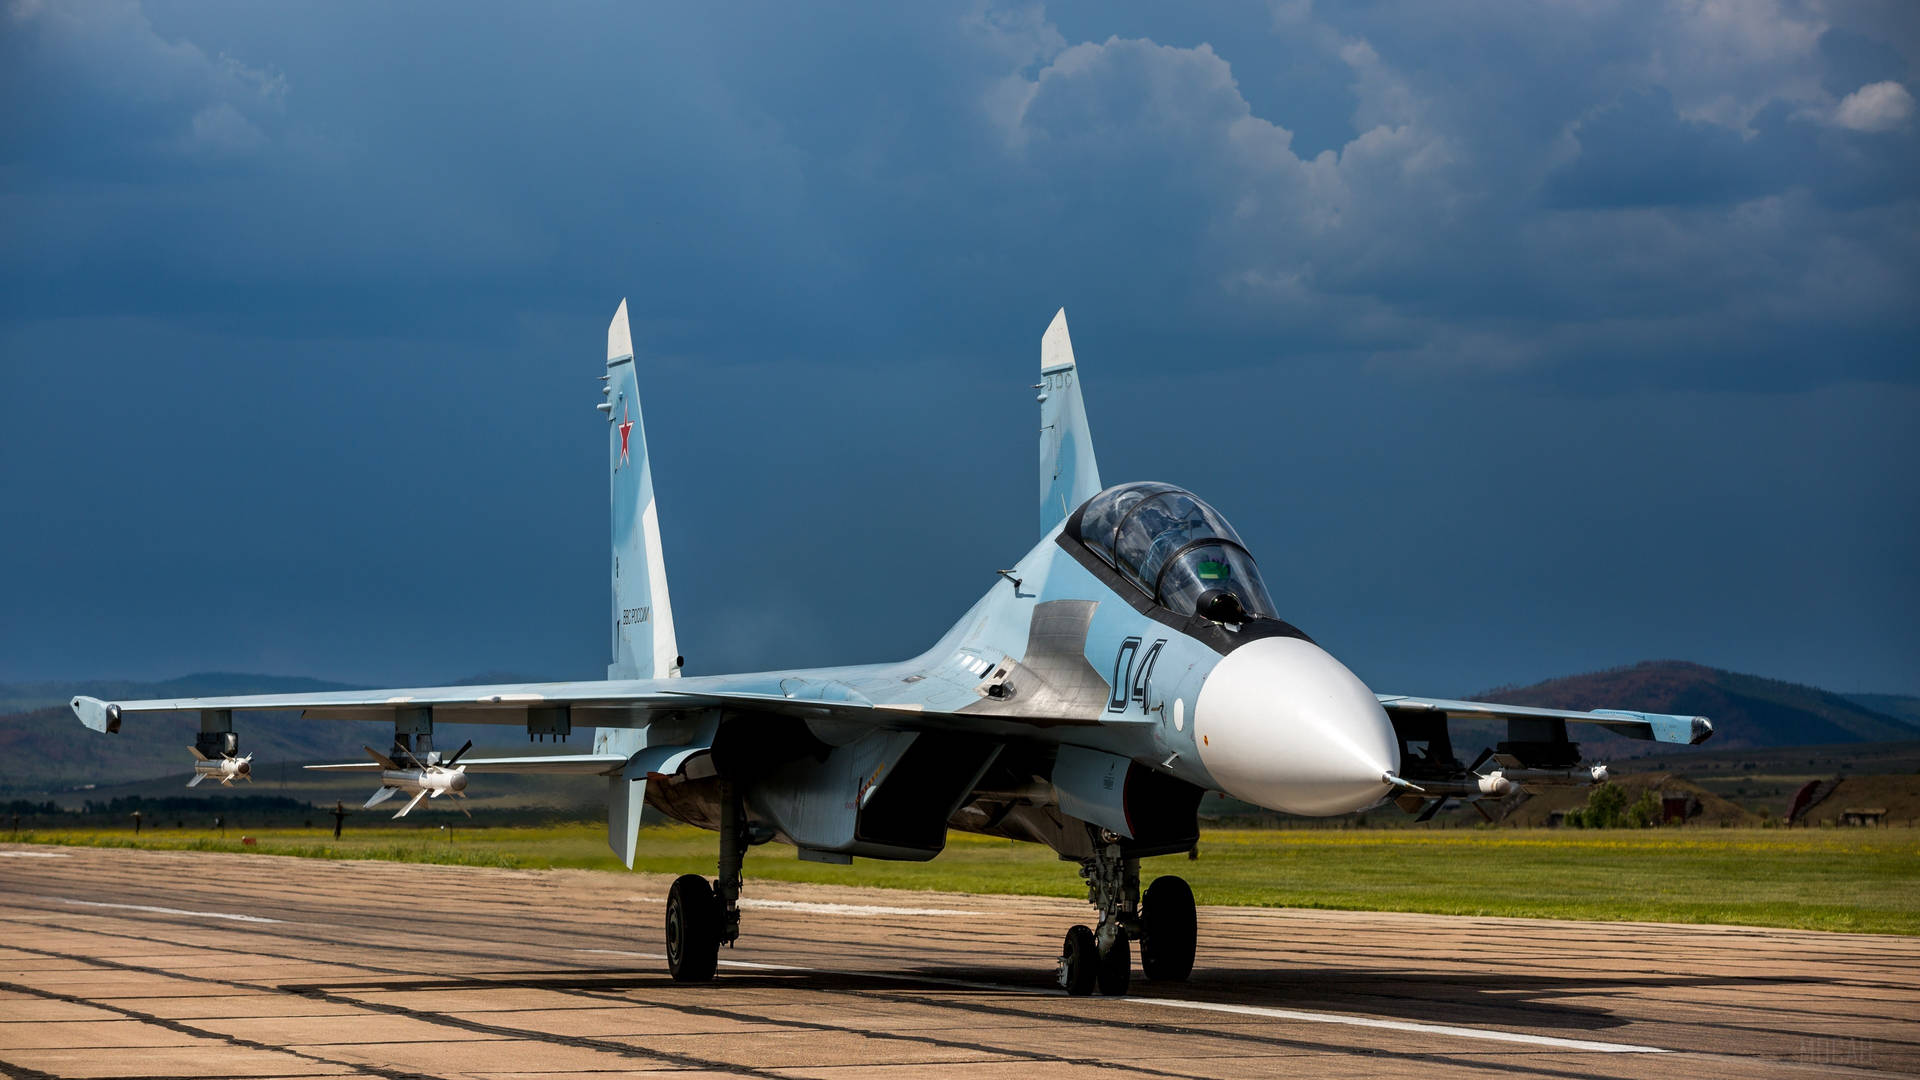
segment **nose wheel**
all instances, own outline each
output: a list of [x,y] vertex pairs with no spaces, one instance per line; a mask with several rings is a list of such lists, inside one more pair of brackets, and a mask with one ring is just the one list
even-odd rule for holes
[[1057,981],[1071,996],[1085,996],[1097,989],[1105,996],[1123,996],[1129,991],[1133,942],[1139,941],[1143,975],[1153,982],[1185,981],[1192,969],[1197,941],[1197,917],[1191,889],[1183,879],[1169,875],[1156,879],[1143,899],[1139,888],[1138,857],[1127,856],[1117,842],[1096,846],[1094,857],[1081,862],[1081,874],[1088,884],[1088,898],[1100,913],[1097,929],[1078,924],[1067,932],[1058,964]]
[[1095,989],[1099,956],[1093,931],[1085,925],[1074,925],[1066,934],[1057,974],[1057,982],[1071,996],[1088,996]]
[[1096,989],[1104,996],[1124,996],[1128,989],[1131,971],[1131,946],[1123,936],[1104,949],[1099,945],[1094,931],[1084,925],[1076,925],[1069,930],[1065,938],[1057,972],[1057,983],[1071,996],[1088,996]]

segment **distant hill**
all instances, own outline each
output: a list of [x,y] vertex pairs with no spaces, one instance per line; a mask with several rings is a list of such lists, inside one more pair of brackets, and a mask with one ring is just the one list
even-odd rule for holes
[[1857,693],[1845,695],[1847,699],[1869,710],[1897,718],[1920,729],[1920,697],[1907,695]]
[[[1890,695],[1842,695],[1809,686],[1727,671],[1681,661],[1649,661],[1626,667],[1553,679],[1529,686],[1493,688],[1473,697],[1502,703],[1566,709],[1618,708],[1709,717],[1715,725],[1712,748],[1765,747],[1906,740],[1920,737],[1920,721],[1868,707],[1861,699],[1895,702],[1906,700]],[[1582,732],[1578,742],[1603,742],[1602,738]]]
[[354,685],[301,677],[213,672],[192,674],[161,681],[113,681],[71,680],[63,682],[0,683],[0,713],[21,712],[65,703],[76,693],[83,692],[99,698],[125,700],[262,693],[319,692],[362,688]]

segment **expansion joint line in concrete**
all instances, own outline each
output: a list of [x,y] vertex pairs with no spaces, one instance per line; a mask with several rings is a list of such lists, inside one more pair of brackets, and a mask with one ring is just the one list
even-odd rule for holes
[[[390,1069],[375,1065],[342,1060],[268,1044],[192,1025],[178,1020],[60,992],[16,983],[0,981],[0,990],[25,994],[44,999],[79,1005],[115,1013],[130,1019],[189,1036],[218,1040],[232,1047],[279,1053],[319,1064],[335,1066],[373,1074],[391,1080],[435,1080],[431,1074]],[[14,949],[53,957],[71,959],[56,953],[10,945]],[[20,1068],[7,1063],[6,1069]]]
[[[310,992],[295,993],[267,983],[254,983],[181,973],[158,968],[10,944],[11,949],[95,966],[272,994],[281,994],[328,1001],[386,1015],[398,1016],[437,1026],[516,1039],[595,1050],[626,1058],[775,1080],[780,1075],[770,1071],[665,1051],[644,1050],[627,1044],[581,1036],[568,1036],[481,1023],[441,1014],[358,1000],[347,996]],[[258,1049],[277,1050],[329,1063],[376,1073],[394,1080],[411,1080],[431,1074],[394,1071],[356,1063],[336,1061],[211,1032],[202,1032],[166,1019],[127,1012],[131,1016],[190,1034],[201,1034]],[[74,1002],[117,1011],[127,1010],[72,997]],[[32,990],[42,996],[53,996],[53,992]]]

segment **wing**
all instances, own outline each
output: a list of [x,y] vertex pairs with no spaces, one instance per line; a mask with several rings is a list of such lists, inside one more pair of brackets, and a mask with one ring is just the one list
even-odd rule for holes
[[1389,714],[1434,713],[1512,720],[1553,720],[1592,723],[1629,738],[1670,743],[1698,745],[1710,738],[1714,731],[1711,721],[1704,717],[1617,710],[1576,711],[1469,701],[1381,694],[1376,697]]
[[[628,763],[628,756],[615,754],[588,754],[584,755],[549,755],[503,758],[461,759],[461,766],[466,772],[477,773],[495,772],[523,774],[601,775],[615,775]],[[355,762],[338,764],[306,765],[305,769],[319,771],[356,772],[382,772],[383,766],[375,762]]]
[[[316,693],[161,699],[108,702],[84,695],[71,698],[71,708],[87,727],[97,732],[118,732],[126,715],[190,711],[299,711],[307,717],[359,721],[395,721],[406,710],[429,709],[435,722],[526,725],[536,710],[567,709],[574,725],[635,728],[647,726],[653,712],[728,705],[757,712],[803,719],[830,717],[903,730],[955,728],[981,734],[1064,724],[1098,724],[1098,718],[948,712],[916,701],[874,702],[841,678],[851,669],[824,669],[734,676],[428,687]],[[898,686],[898,676],[881,679]]]
[[524,724],[533,709],[565,707],[586,713],[579,718],[598,726],[619,727],[645,726],[645,712],[661,708],[680,708],[720,702],[711,694],[664,688],[691,681],[659,679],[591,682],[505,684],[389,689],[320,693],[135,700],[111,703],[83,695],[72,698],[71,707],[88,729],[115,733],[127,714],[190,711],[237,711],[298,710],[307,716],[347,720],[393,720],[403,709],[431,707],[438,722]]

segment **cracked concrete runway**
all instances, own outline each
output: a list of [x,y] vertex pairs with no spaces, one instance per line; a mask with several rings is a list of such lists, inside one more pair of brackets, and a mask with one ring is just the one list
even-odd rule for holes
[[1174,986],[1135,979],[1133,997],[1070,999],[1052,990],[1051,967],[1063,930],[1091,913],[1077,901],[749,883],[744,937],[709,986],[672,984],[659,957],[666,877],[577,871],[541,872],[180,852],[0,846],[0,1071],[19,1077],[239,1077],[318,1076],[542,1078],[646,1072],[784,1077],[1366,1077],[1791,1077],[1920,1074],[1920,939],[1762,929],[1203,907],[1195,978]]

